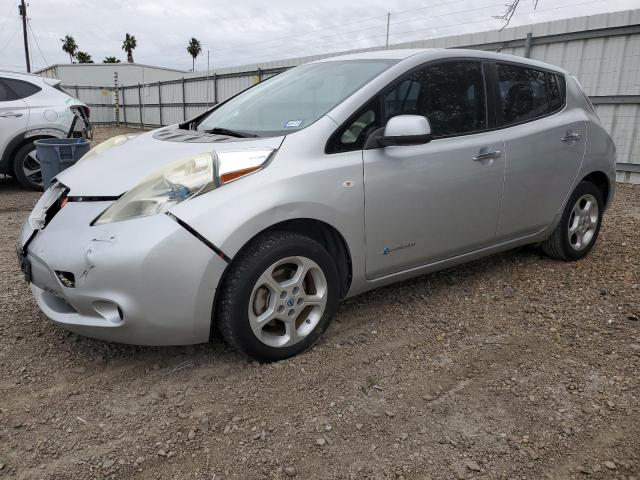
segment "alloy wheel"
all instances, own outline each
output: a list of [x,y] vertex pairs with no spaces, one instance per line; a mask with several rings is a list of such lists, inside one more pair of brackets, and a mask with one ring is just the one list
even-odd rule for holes
[[594,196],[590,194],[585,194],[580,196],[574,205],[569,218],[568,227],[568,231],[569,243],[574,250],[579,251],[587,247],[593,239],[597,230],[599,219],[599,213],[598,204]]
[[265,270],[255,284],[250,297],[248,310],[250,326],[255,336],[266,345],[277,348],[288,347],[301,341],[314,330],[322,318],[326,307],[328,292],[326,277],[321,268],[311,259],[301,256],[292,256],[278,261]]
[[23,159],[22,164],[22,168],[24,175],[27,179],[29,181],[35,185],[42,186],[43,182],[40,162],[36,155],[36,150],[34,147]]

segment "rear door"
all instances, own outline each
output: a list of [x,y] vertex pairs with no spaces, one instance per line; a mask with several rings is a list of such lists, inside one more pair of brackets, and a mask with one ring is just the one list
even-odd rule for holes
[[26,103],[15,94],[6,83],[4,78],[0,77],[0,155],[1,157],[9,143],[13,139],[26,131],[29,118],[29,108]]
[[512,63],[496,63],[494,72],[497,83],[497,111],[498,123],[504,133],[506,148],[506,167],[503,206],[496,240],[504,240],[538,232],[552,223],[570,190],[581,165],[586,143],[586,120],[583,110],[566,106],[566,88],[564,76],[558,73]]

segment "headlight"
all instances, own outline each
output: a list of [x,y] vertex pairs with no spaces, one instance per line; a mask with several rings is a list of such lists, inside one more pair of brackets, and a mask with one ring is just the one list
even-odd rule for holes
[[203,153],[187,159],[178,161],[168,165],[152,175],[122,196],[98,217],[92,224],[96,225],[147,216],[164,212],[176,204],[207,192],[237,179],[264,168],[275,150],[269,149],[249,149],[235,152]]
[[105,141],[94,147],[82,157],[79,161],[83,161],[89,159],[114,147],[120,145],[124,143],[136,135],[119,135]]

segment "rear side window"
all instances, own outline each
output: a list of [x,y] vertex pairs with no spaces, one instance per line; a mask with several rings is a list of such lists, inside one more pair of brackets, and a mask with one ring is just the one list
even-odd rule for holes
[[16,98],[12,91],[11,92],[3,82],[7,79],[0,78],[0,102],[15,100]]
[[497,70],[501,102],[501,109],[503,124],[506,125],[524,122],[548,114],[549,108],[547,97],[545,72],[513,65],[497,64]]
[[555,112],[563,108],[565,103],[565,91],[566,89],[564,77],[560,75],[546,72],[549,98],[549,113]]
[[530,121],[562,109],[565,103],[565,78],[561,75],[522,66],[503,64],[496,65],[499,88],[500,99],[499,112],[502,118],[501,125],[509,125]]
[[3,80],[6,86],[20,99],[26,98],[31,96],[40,91],[41,88],[28,82],[20,80],[7,78]]

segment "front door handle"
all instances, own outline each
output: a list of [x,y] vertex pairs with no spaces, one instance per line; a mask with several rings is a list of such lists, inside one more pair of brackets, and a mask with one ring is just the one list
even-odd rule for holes
[[479,161],[495,159],[499,158],[502,156],[502,152],[497,150],[493,151],[485,152],[482,152],[474,156],[473,159],[475,161]]
[[580,132],[577,132],[567,131],[565,135],[561,138],[561,141],[566,143],[579,140],[581,139],[582,135]]
[[18,112],[8,112],[0,114],[0,117],[6,118],[11,117],[19,117],[23,116],[23,114]]

